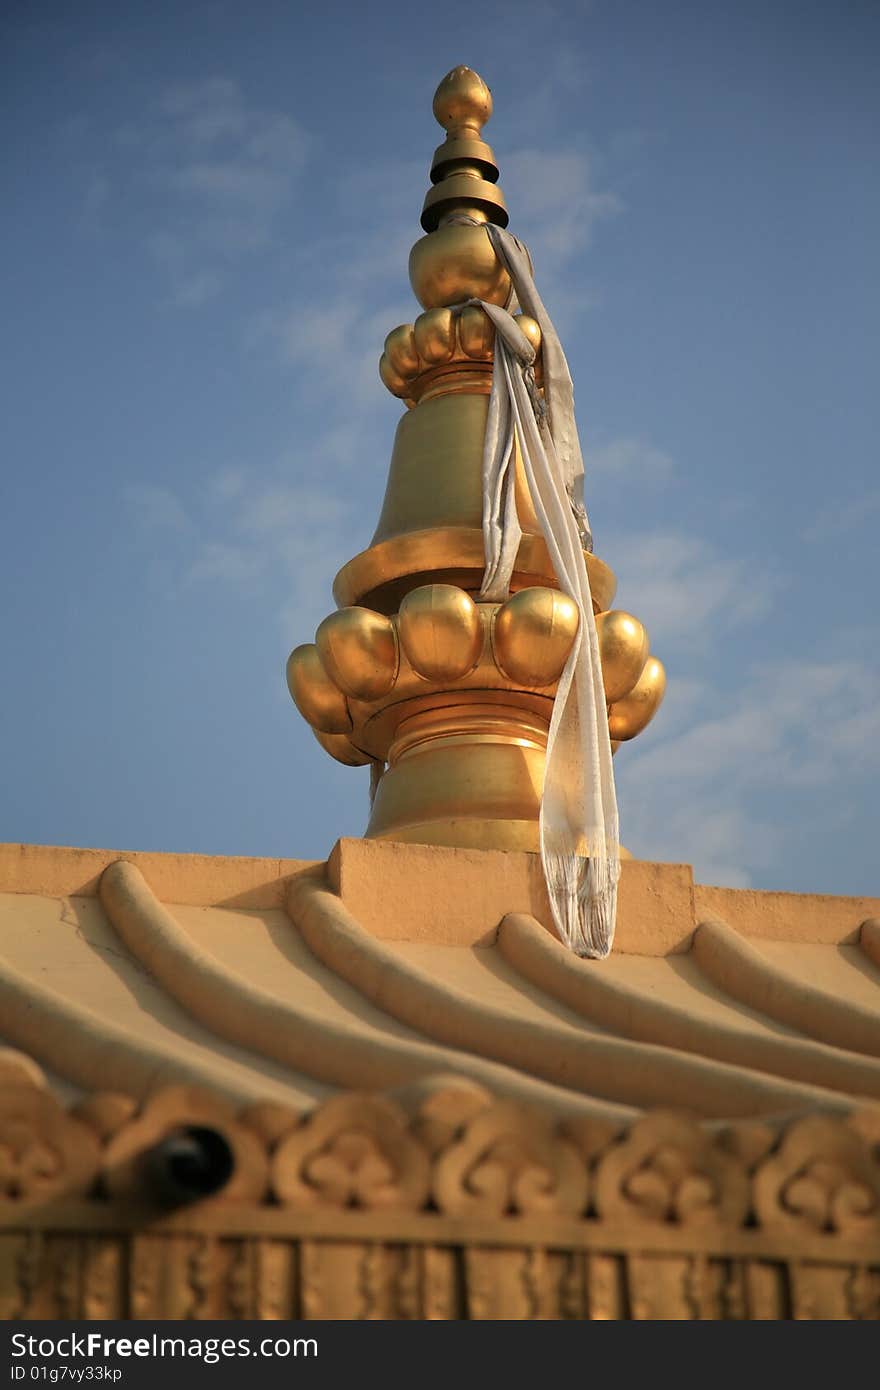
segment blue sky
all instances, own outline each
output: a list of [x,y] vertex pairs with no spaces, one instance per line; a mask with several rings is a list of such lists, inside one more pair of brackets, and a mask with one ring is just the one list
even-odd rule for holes
[[880,708],[877,603],[879,190],[876,169],[880,11],[869,3],[519,3],[374,4],[88,3],[10,3],[3,13],[5,399],[0,540],[5,608],[0,839],[127,848],[323,858],[339,834],[361,834],[367,815],[367,772],[341,768],[321,752],[285,692],[284,659],[330,609],[334,571],[369,541],[378,513],[399,408],[375,374],[385,333],[417,312],[405,273],[439,130],[430,113],[435,83],[456,62],[476,67],[492,87],[496,111],[488,128],[515,231],[532,246],[539,286],[563,336],[574,376],[596,550],[619,574],[618,603],[644,620],[670,675],[667,701],[651,728],[616,758],[623,841],[639,856],[692,862],[701,881],[796,890],[880,894],[877,847]]

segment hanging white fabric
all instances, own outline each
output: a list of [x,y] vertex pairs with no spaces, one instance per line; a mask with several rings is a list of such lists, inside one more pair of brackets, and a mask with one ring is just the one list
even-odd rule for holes
[[515,455],[518,442],[526,479],[559,587],[577,604],[580,615],[578,632],[558,684],[549,730],[540,818],[541,855],[554,920],[563,941],[579,956],[607,957],[613,941],[620,862],[618,817],[606,706],[594,614],[583,548],[593,549],[583,498],[583,464],[574,413],[572,380],[561,344],[535,287],[527,251],[512,234],[490,224],[485,227],[499,259],[508,271],[519,306],[539,323],[542,333],[543,399],[534,384],[535,351],[517,325],[509,309],[478,301],[496,328],[495,358],[483,458],[483,523],[486,565],[481,598],[501,602],[507,597],[522,533],[515,504]]

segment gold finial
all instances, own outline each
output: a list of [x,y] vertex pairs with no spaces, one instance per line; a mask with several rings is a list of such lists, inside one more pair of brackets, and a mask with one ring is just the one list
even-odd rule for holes
[[[471,848],[538,851],[547,740],[555,695],[581,621],[578,606],[560,592],[517,444],[515,456],[515,504],[521,534],[507,600],[499,604],[480,597],[485,567],[482,484],[483,454],[494,368],[495,330],[491,318],[470,299],[501,306],[511,304],[511,282],[484,224],[508,222],[492,151],[480,135],[493,110],[490,91],[480,76],[460,66],[443,78],[434,97],[434,113],[447,136],[434,155],[422,234],[410,254],[410,280],[424,311],[387,335],[379,369],[386,386],[409,407],[399,422],[378,526],[368,547],[342,567],[333,586],[339,610],[322,621],[312,641],[294,649],[286,672],[291,695],[324,749],[342,764],[387,763],[373,800],[367,836]],[[663,698],[664,669],[649,653],[647,634],[635,617],[611,608],[616,582],[612,571],[595,554],[586,554],[612,744],[633,738],[649,721]],[[542,331],[536,321],[521,313],[515,320],[536,351],[536,384],[540,390]]]
[[441,81],[434,95],[433,112],[438,122],[447,132],[446,139],[435,151],[431,169],[432,188],[426,196],[421,221],[425,232],[433,232],[451,215],[461,211],[506,227],[508,216],[501,191],[497,186],[498,170],[492,148],[481,139],[481,130],[492,114],[493,105],[490,89],[478,74],[466,66],[460,65],[450,71]]
[[471,69],[462,64],[451,70],[441,81],[436,90],[433,101],[433,112],[438,123],[446,129],[448,139],[471,132],[478,137],[483,126],[491,116],[493,107],[491,91],[481,77]]

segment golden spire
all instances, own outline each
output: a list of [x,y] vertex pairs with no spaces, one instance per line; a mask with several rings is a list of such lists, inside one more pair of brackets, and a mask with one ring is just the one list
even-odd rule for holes
[[[505,227],[508,219],[492,149],[480,137],[493,108],[490,89],[474,71],[458,66],[442,80],[434,97],[434,113],[447,135],[435,152],[421,221],[426,234],[411,248],[410,281],[424,312],[388,334],[379,367],[384,385],[408,407],[397,427],[386,491],[376,532],[367,548],[342,567],[333,586],[338,609],[320,624],[314,642],[296,648],[288,662],[288,683],[295,702],[325,749],[341,762],[389,764],[375,795],[367,836],[484,848],[536,849],[547,735],[557,683],[578,627],[578,609],[559,589],[517,452],[516,506],[523,535],[505,604],[483,602],[482,457],[494,354],[494,328],[474,299],[505,306],[512,286],[485,230],[487,220]],[[661,701],[665,679],[661,664],[650,656],[645,628],[627,613],[609,611],[616,585],[614,574],[598,556],[585,554],[599,635],[612,739],[630,739],[646,725]],[[541,386],[540,325],[524,314],[516,320],[537,351],[536,382]]]
[[447,131],[446,139],[435,151],[431,169],[432,189],[426,194],[421,220],[425,232],[432,232],[450,216],[464,209],[477,218],[507,227],[508,216],[502,193],[497,183],[499,173],[491,147],[480,139],[482,128],[492,114],[491,91],[480,76],[465,66],[457,66],[446,75],[435,92],[433,110],[436,119]]

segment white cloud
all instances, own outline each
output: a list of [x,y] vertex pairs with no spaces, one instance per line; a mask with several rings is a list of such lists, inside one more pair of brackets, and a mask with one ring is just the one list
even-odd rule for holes
[[[237,82],[225,76],[167,87],[153,104],[115,132],[115,179],[120,197],[146,201],[144,245],[169,281],[172,303],[191,308],[205,303],[221,292],[232,268],[241,259],[278,244],[281,219],[287,214],[311,145],[309,134],[286,112],[266,109],[248,100]],[[107,193],[106,170],[97,171],[87,191],[87,198],[103,206]]]
[[200,543],[194,559],[186,574],[187,581],[222,581],[236,586],[249,585],[258,577],[264,566],[264,559],[257,550],[212,540]]
[[195,266],[193,251],[184,235],[163,230],[146,235],[145,241],[146,249],[154,261],[161,266],[169,286],[169,295],[171,302],[181,307],[198,307],[216,297],[222,289],[224,279],[216,269],[205,267],[199,268]]
[[179,122],[181,133],[195,146],[210,145],[223,136],[242,136],[247,123],[241,90],[236,80],[217,76],[190,82],[177,83],[164,91],[159,100],[159,106],[163,113]]
[[[872,745],[871,736],[880,730],[880,677],[867,661],[857,659],[817,661],[791,658],[753,668],[731,687],[699,679],[671,678],[669,698],[673,718],[671,727],[664,709],[661,717],[668,736],[639,755],[639,780],[644,784],[676,783],[680,787],[702,783],[738,787],[815,785],[841,769],[845,755],[863,767],[880,756],[880,741]],[[699,669],[707,670],[706,647],[713,627],[749,616],[730,612],[730,599],[739,581],[735,570],[710,558],[701,568],[683,569],[682,594],[661,584],[658,605],[646,624],[653,640],[655,627],[662,637],[673,638],[682,621],[690,626],[689,636],[700,649]],[[632,605],[640,618],[647,616],[644,605]],[[652,649],[662,656],[659,643],[652,640]],[[660,555],[651,563],[660,569]],[[694,547],[696,557],[706,549]]]
[[170,174],[169,181],[176,190],[185,194],[208,198],[216,202],[240,203],[263,210],[273,210],[285,196],[288,181],[283,173],[252,166],[240,161],[196,162],[188,164]]
[[631,485],[642,484],[658,485],[671,482],[675,473],[675,466],[670,455],[646,441],[630,436],[592,443],[585,451],[585,466],[587,474],[611,478]]
[[[692,863],[699,881],[746,886],[798,851],[795,828],[821,824],[829,839],[844,833],[854,785],[880,771],[880,673],[870,638],[864,632],[838,632],[820,655],[787,656],[742,668],[732,652],[732,632],[762,617],[783,590],[779,577],[733,547],[727,553],[703,539],[668,529],[606,538],[601,552],[622,579],[618,605],[638,615],[648,628],[653,652],[667,663],[669,682],[666,700],[651,728],[630,746],[625,744],[615,757],[623,841],[639,857]],[[627,475],[643,467],[645,484],[654,472],[662,485],[675,471],[667,456],[629,439],[612,441],[599,454],[597,471]]]
[[[241,596],[261,597],[275,608],[280,622],[291,643],[310,640],[319,621],[332,609],[332,580],[340,566],[361,547],[358,530],[362,520],[344,495],[319,487],[253,480],[242,470],[224,469],[202,489],[201,497],[188,506],[170,489],[148,486],[128,488],[125,495],[140,530],[165,531],[169,541],[160,557],[164,578],[171,596],[185,587],[202,584],[223,586]],[[155,543],[150,552],[156,558]]]
[[669,530],[605,537],[601,555],[612,565],[622,584],[614,604],[634,613],[647,626],[654,649],[665,643],[691,647],[704,645],[715,627],[719,631],[752,619],[766,611],[775,581],[767,574],[756,575],[753,567],[737,553],[723,554],[699,538]]
[[83,194],[79,223],[81,230],[88,233],[103,232],[103,216],[110,200],[111,186],[109,178],[102,172],[93,170],[87,178]]
[[224,148],[237,151],[258,164],[290,169],[300,166],[307,155],[309,139],[302,127],[286,113],[268,110],[248,104],[237,80],[224,77],[214,77],[176,85],[165,89],[158,100],[158,110],[174,127],[178,138],[195,152]]
[[351,349],[359,314],[358,303],[348,298],[335,300],[330,296],[327,303],[319,303],[311,307],[295,306],[285,314],[277,316],[273,328],[284,361],[292,366],[329,372],[337,368],[341,358],[347,357]]
[[[342,271],[334,287],[316,305],[298,303],[285,309],[266,311],[253,319],[248,331],[248,345],[253,349],[263,342],[269,342],[280,365],[292,371],[294,384],[308,412],[316,414],[315,447],[328,462],[350,462],[357,456],[357,441],[376,420],[389,418],[389,410],[404,408],[389,396],[379,377],[378,366],[386,335],[401,323],[412,322],[419,310],[414,301],[383,295],[378,303],[357,292]],[[332,400],[332,418],[327,418],[326,401]]]
[[162,529],[177,532],[190,531],[191,523],[186,510],[179,498],[169,489],[151,485],[134,485],[124,489],[124,498],[135,515],[139,525],[147,529]]
[[214,298],[220,293],[223,283],[222,277],[214,271],[204,269],[181,279],[174,288],[173,295],[175,303],[182,306],[199,306]]
[[[700,880],[742,886],[773,863],[785,845],[789,825],[818,824],[829,831],[844,820],[854,781],[875,775],[880,766],[880,671],[866,660],[814,661],[791,659],[753,668],[742,685],[730,693],[708,687],[691,691],[690,711],[683,729],[681,718],[662,743],[652,742],[645,750],[621,748],[614,761],[621,795],[624,842],[642,857],[691,861]],[[772,798],[802,805],[799,816],[775,817],[769,805]],[[813,810],[803,808],[802,797],[809,796]]]
[[619,213],[624,205],[616,193],[596,188],[593,163],[589,155],[577,150],[544,150],[536,148],[521,148],[503,156],[502,181],[507,203],[512,212],[512,226],[529,225],[529,240],[539,284],[543,274],[552,274],[575,255],[589,246],[596,224]]
[[216,502],[227,502],[239,496],[243,491],[246,485],[246,475],[242,469],[227,468],[222,470],[210,480],[208,487],[208,497]]
[[281,530],[289,535],[295,534],[299,528],[313,533],[316,528],[337,528],[347,515],[347,506],[339,495],[319,492],[296,486],[278,486],[261,492],[245,501],[239,516],[239,524],[242,530],[263,535]]
[[[124,71],[127,55],[124,47],[111,41],[102,39],[86,39],[79,42],[65,54],[65,64],[76,78],[92,83],[111,77],[116,77]],[[38,32],[37,25],[30,29],[32,33]],[[49,34],[52,30],[47,26],[43,33]]]
[[[754,871],[768,866],[779,848],[779,836],[774,827],[761,820],[754,821],[742,805],[730,806],[720,797],[705,796],[682,803],[673,783],[666,792],[656,788],[647,796],[637,789],[637,777],[632,791],[621,795],[621,840],[637,857],[655,861],[692,864],[697,882],[735,887],[750,887]],[[615,756],[615,770],[622,788],[629,788],[619,767],[626,753],[622,750]]]
[[877,513],[880,512],[880,489],[872,489],[861,497],[844,502],[833,499],[816,521],[804,530],[802,539],[809,544],[821,544],[831,538],[838,537],[854,531],[866,524],[876,524]]
[[711,698],[712,688],[706,679],[687,675],[677,670],[668,685],[662,706],[662,713],[657,716],[658,724],[662,721],[662,735],[668,739],[686,727],[691,727]]
[[189,237],[231,258],[266,246],[274,240],[278,216],[291,197],[295,181],[306,160],[310,141],[305,131],[286,113],[263,110],[247,103],[237,83],[227,78],[215,78],[169,89],[159,101],[161,115],[156,138],[158,174],[180,198],[177,216],[186,223]]

